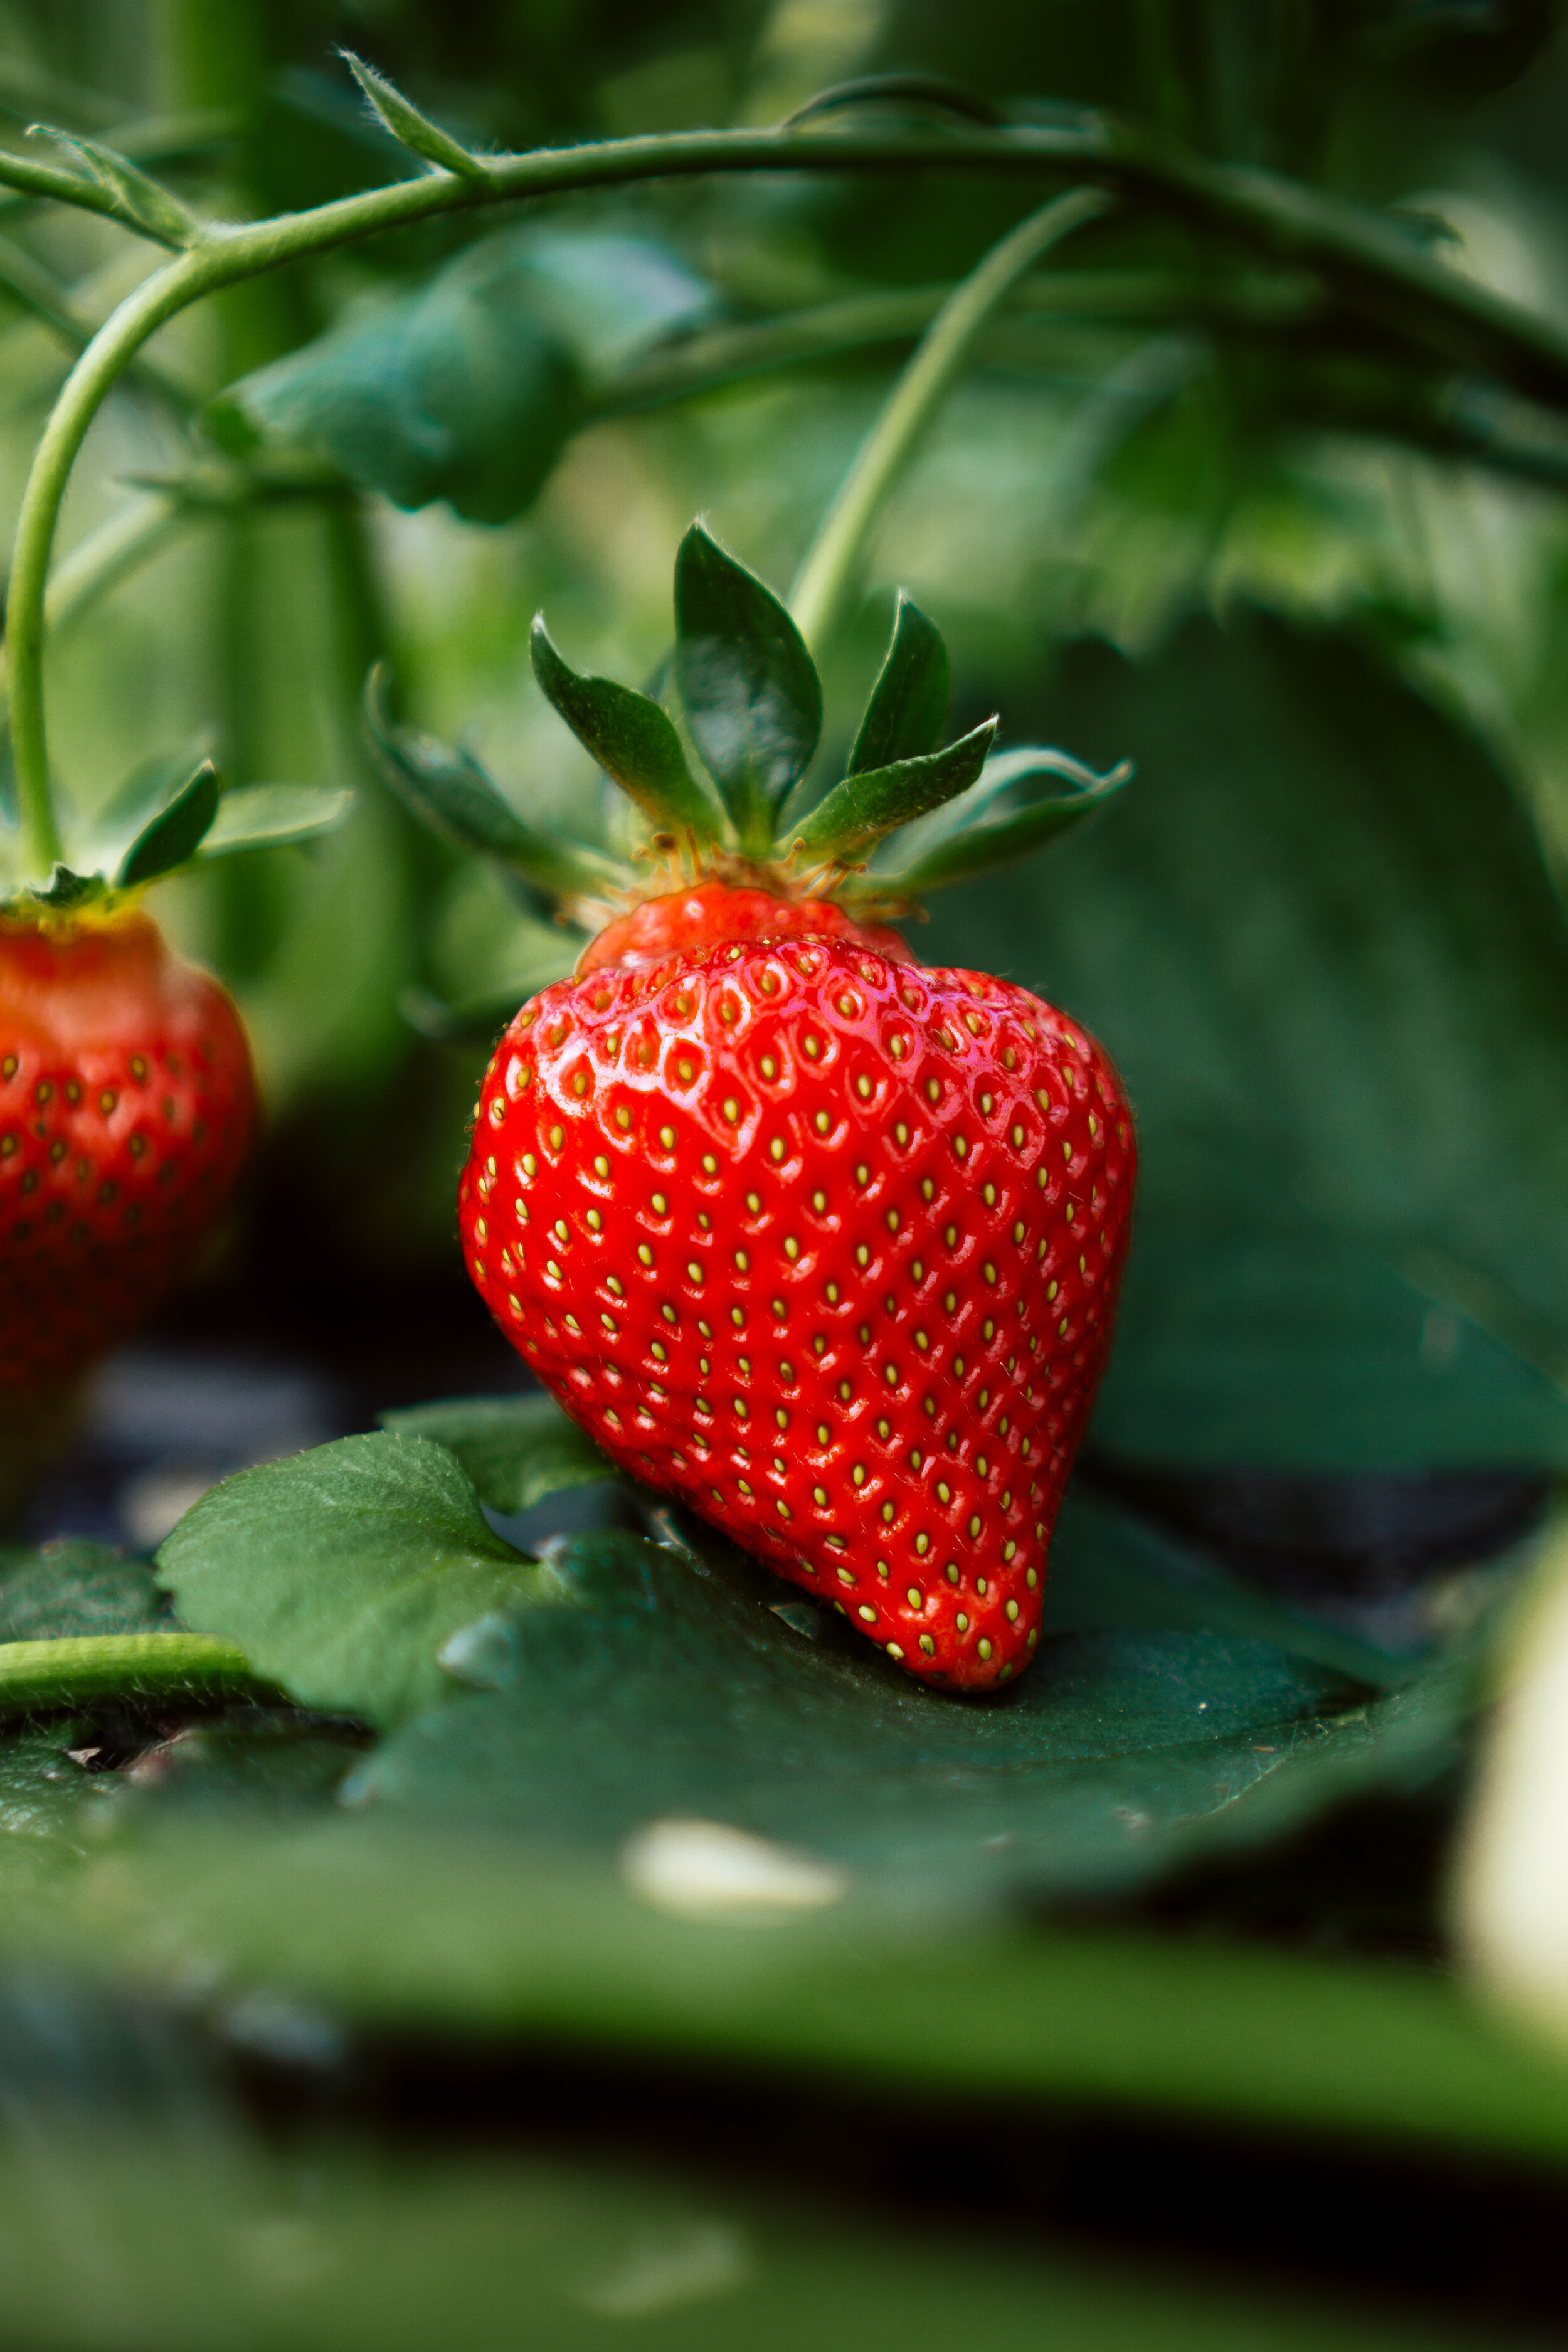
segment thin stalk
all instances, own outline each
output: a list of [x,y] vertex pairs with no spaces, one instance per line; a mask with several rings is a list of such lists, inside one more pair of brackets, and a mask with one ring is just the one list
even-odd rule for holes
[[1102,191],[1084,188],[1056,198],[1002,238],[942,306],[900,378],[847,476],[797,575],[791,599],[792,614],[808,645],[821,646],[830,637],[856,583],[858,565],[874,523],[947,394],[962,371],[976,338],[1024,274],[1049,249],[1075,229],[1104,213],[1110,200]]
[[235,1699],[277,1696],[276,1689],[253,1673],[242,1651],[230,1642],[206,1635],[174,1632],[16,1642],[0,1644],[0,1717],[110,1702],[144,1704],[204,1697]]

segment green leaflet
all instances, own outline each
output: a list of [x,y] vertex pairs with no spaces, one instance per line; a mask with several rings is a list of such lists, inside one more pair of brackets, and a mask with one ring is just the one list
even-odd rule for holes
[[624,870],[589,845],[540,831],[520,819],[479,762],[462,747],[453,750],[392,721],[386,705],[387,681],[384,670],[376,670],[366,682],[366,721],[390,785],[418,816],[456,845],[494,857],[549,898],[594,895],[625,881]]
[[215,819],[195,854],[199,863],[255,849],[303,845],[337,829],[353,809],[355,796],[351,791],[282,784],[258,784],[234,788],[222,795]]
[[426,1438],[452,1451],[486,1506],[502,1514],[521,1514],[549,1494],[610,1478],[618,1475],[589,1438],[548,1396],[482,1397],[435,1402],[384,1413],[382,1425],[398,1436]]
[[794,845],[808,859],[849,862],[864,856],[889,832],[965,792],[978,779],[995,734],[997,720],[991,718],[946,750],[900,761],[895,765],[853,773],[833,788],[793,833]]
[[688,724],[739,834],[742,849],[763,856],[772,846],[778,813],[816,752],[822,724],[822,692],[815,666],[788,613],[772,592],[696,522],[684,537],[677,559],[675,586],[677,635],[675,668]]
[[946,730],[952,688],[951,661],[939,630],[903,591],[899,592],[889,646],[851,751],[847,773],[851,776],[883,768],[935,751]]
[[145,883],[191,860],[212,827],[219,808],[221,786],[216,769],[210,761],[204,761],[136,836],[124,854],[113,877],[116,887],[128,888]]
[[601,767],[627,793],[658,832],[703,850],[717,843],[722,833],[722,812],[691,775],[674,724],[655,700],[608,678],[582,676],[571,669],[555,648],[541,615],[535,618],[531,636],[531,656],[535,677],[546,696]]
[[483,161],[423,114],[383,75],[346,48],[339,50],[378,119],[398,142],[430,163],[463,177],[483,181],[488,175]]
[[461,254],[416,294],[387,301],[223,390],[202,413],[205,428],[220,446],[239,456],[263,447],[309,450],[348,479],[412,509],[443,498],[471,522],[504,523],[529,506],[587,412],[581,373],[569,347],[534,302],[524,256],[502,240],[489,239]]
[[555,1580],[489,1530],[470,1485],[450,1452],[422,1438],[384,1435],[348,1439],[237,1475],[211,1490],[189,1512],[158,1554],[159,1578],[173,1593],[185,1625],[237,1642],[258,1674],[274,1678],[302,1704],[387,1724],[443,1696],[449,1687],[435,1654],[447,1635],[489,1609],[555,1593]]

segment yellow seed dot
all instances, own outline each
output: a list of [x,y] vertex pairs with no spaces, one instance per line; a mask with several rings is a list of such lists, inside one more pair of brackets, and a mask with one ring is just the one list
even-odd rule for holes
[[1009,1600],[1005,1605],[1005,1614],[1009,1622],[1016,1622],[1019,1613],[1018,1603],[1014,1600]]
[[935,1643],[933,1637],[929,1634],[923,1634],[920,1636],[919,1646],[926,1655],[932,1657],[935,1654]]
[[799,1256],[799,1242],[795,1236],[789,1236],[784,1239],[784,1247],[786,1257],[793,1261]]
[[1027,1635],[1027,1646],[1031,1649],[1037,1645],[1038,1635],[1038,1628],[1031,1628]]
[[989,1660],[992,1654],[993,1645],[989,1639],[983,1636],[979,1641],[977,1646],[979,1655],[984,1660]]
[[1026,1572],[1026,1582],[1029,1589],[1034,1591],[1037,1584],[1037,1571],[1031,1567]]
[[969,1620],[966,1614],[961,1612],[956,1615],[954,1622],[957,1629],[960,1633],[967,1632],[969,1625]]
[[923,1558],[930,1549],[930,1538],[928,1534],[922,1533],[915,1538],[914,1548],[917,1555]]
[[912,1586],[907,1589],[906,1598],[910,1606],[917,1609],[923,1606],[923,1597],[919,1588]]
[[609,1173],[609,1164],[607,1160],[603,1154],[595,1156],[593,1163],[595,1173],[602,1179],[607,1178]]
[[818,1485],[813,1490],[813,1497],[814,1501],[819,1508],[826,1507],[828,1500],[826,1490]]
[[858,1614],[864,1622],[874,1622],[876,1618],[875,1607],[863,1603],[858,1605]]
[[563,1129],[557,1124],[550,1129],[548,1139],[550,1149],[553,1151],[560,1152],[563,1143]]

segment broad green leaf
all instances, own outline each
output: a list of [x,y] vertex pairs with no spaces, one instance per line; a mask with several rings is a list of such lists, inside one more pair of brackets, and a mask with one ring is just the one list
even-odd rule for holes
[[[678,2145],[607,2160],[588,2149],[371,2146],[293,2117],[286,2140],[249,2119],[193,2035],[81,1988],[20,1984],[0,2021],[17,2126],[0,2152],[0,2245],[14,2340],[56,2352],[211,2351],[426,2352],[433,2344],[527,2346],[541,2352],[596,2352],[625,2340],[657,2352],[795,2352],[806,2342],[915,2351],[974,2340],[979,2312],[987,2352],[1037,2352],[1042,2343],[1087,2352],[1315,2352],[1328,2336],[1345,2352],[1518,2352],[1528,2326],[1408,2316],[1385,2291],[1372,2310],[1322,2285],[1309,2294],[1264,2273],[1236,2284],[1213,2269],[1145,2268],[1119,2245],[1065,2248],[1012,2218],[1035,2207],[1016,2175],[1028,2127],[1004,2134],[982,2177],[998,2179],[1008,2227],[942,2226],[945,2170],[928,2193],[903,2202],[842,2193],[843,2165],[796,2164],[787,2197],[776,2184],[787,2166],[685,2158]],[[1470,2092],[1489,2047],[1479,2035],[1443,2030],[1418,2000],[1416,2024],[1395,2041],[1405,2058],[1436,2049],[1439,2081]],[[295,2027],[305,2064],[333,2050],[329,2022],[262,1999],[236,2004],[236,2030]],[[1359,1980],[1342,2004],[1363,2030],[1393,2004]],[[855,1973],[854,1995],[909,2011],[891,1982]],[[1131,1990],[1150,2007],[1140,1975],[1114,1969],[1093,2010]],[[861,2088],[850,2129],[897,2129]],[[673,1975],[679,1938],[652,1937],[655,1979]],[[1063,1973],[1062,1994],[1095,1990],[1087,1968]],[[1258,2008],[1242,1985],[1239,2011],[1249,2048]],[[992,2004],[958,1995],[963,2032]],[[1524,2059],[1499,2056],[1510,2090],[1524,2076]],[[829,2097],[816,2120],[832,2133],[843,2106]],[[1544,2108],[1550,2074],[1529,2107]]]
[[826,794],[797,828],[788,828],[795,846],[808,858],[849,863],[864,856],[884,836],[970,788],[979,776],[994,737],[997,722],[993,717],[943,751],[900,761],[894,765],[850,774]]
[[485,163],[422,113],[383,75],[346,48],[340,51],[377,118],[399,143],[434,165],[465,178],[483,181],[489,176]]
[[747,851],[761,856],[771,846],[777,813],[815,754],[822,726],[822,692],[814,663],[784,606],[759,579],[723,550],[700,523],[695,523],[680,543],[675,572],[676,675],[689,726]]
[[533,670],[541,688],[606,774],[627,793],[657,832],[704,849],[721,837],[723,821],[720,807],[690,774],[676,727],[657,701],[606,677],[583,676],[572,670],[555,648],[541,614],[534,620],[530,646]]
[[1133,665],[1099,644],[1071,650],[1041,718],[1089,759],[1131,753],[1141,779],[1114,814],[1037,866],[939,901],[921,950],[931,961],[1004,971],[1086,1022],[1117,1057],[1139,1118],[1141,1189],[1118,1337],[1094,1428],[1099,1445],[1134,1457],[1329,1468],[1568,1463],[1568,928],[1528,819],[1484,747],[1350,639],[1242,611],[1226,629],[1194,620],[1152,659]]
[[380,1435],[347,1439],[239,1474],[209,1491],[188,1513],[157,1554],[160,1580],[173,1592],[184,1624],[238,1643],[258,1673],[277,1680],[299,1703],[386,1724],[442,1697],[452,1687],[435,1660],[447,1636],[489,1610],[556,1593],[555,1580],[490,1531],[469,1481],[450,1452],[422,1438]]
[[593,848],[529,825],[515,814],[496,785],[467,749],[451,750],[430,738],[394,723],[386,709],[386,675],[379,669],[367,681],[365,706],[368,726],[389,784],[422,821],[458,847],[497,858],[549,898],[598,894],[626,879],[620,868]]
[[113,878],[117,887],[127,888],[147,883],[191,860],[212,826],[218,811],[222,783],[211,761],[204,761],[154,817],[145,825],[125,851]]
[[28,136],[47,138],[68,151],[73,163],[112,200],[116,218],[145,237],[177,249],[189,246],[201,232],[202,224],[172,193],[129,159],[99,142],[43,124],[30,125]]
[[1394,1738],[1399,1775],[1447,1759],[1461,1706],[1451,1696],[1408,1744],[1397,1737],[1415,1700],[1408,1688],[1376,1701],[1365,1686],[1267,1642],[1207,1631],[1082,1631],[1049,1635],[1026,1675],[999,1701],[977,1705],[933,1694],[899,1673],[826,1608],[813,1617],[796,1591],[708,1547],[698,1556],[616,1533],[576,1538],[558,1561],[578,1605],[565,1610],[500,1609],[447,1638],[442,1660],[471,1698],[406,1721],[353,1777],[355,1798],[469,1825],[521,1820],[556,1841],[611,1851],[646,1820],[710,1819],[808,1853],[868,1884],[972,1901],[1003,1885],[1040,1895],[1114,1887],[1153,1876],[1212,1842],[1244,1842],[1254,1807],[1272,1829],[1348,1789],[1377,1782],[1384,1741]]
[[388,1412],[382,1416],[383,1426],[397,1436],[426,1438],[452,1451],[474,1486],[482,1504],[500,1514],[519,1515],[551,1493],[613,1477],[618,1474],[589,1438],[548,1396],[462,1398]]
[[847,772],[851,776],[929,754],[938,748],[946,730],[952,688],[951,665],[945,644],[935,625],[902,590],[898,595],[893,631],[887,656],[868,702],[849,758]]
[[224,390],[202,414],[210,436],[235,454],[248,455],[262,446],[308,449],[349,479],[412,509],[444,498],[468,521],[509,521],[531,504],[565,444],[587,416],[580,370],[561,336],[537,316],[523,257],[503,241],[487,240],[458,256],[419,294],[387,301]]
[[348,816],[356,798],[351,791],[279,784],[258,784],[232,789],[222,795],[215,820],[195,853],[199,863],[255,849],[301,845],[335,830]]

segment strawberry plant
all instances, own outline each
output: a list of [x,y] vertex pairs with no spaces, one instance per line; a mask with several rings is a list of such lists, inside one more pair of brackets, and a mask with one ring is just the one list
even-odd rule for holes
[[[83,90],[79,19],[19,4],[57,77],[0,44],[0,100],[67,120],[48,147],[0,133],[6,450],[17,459],[0,863],[0,1383],[8,1442],[35,1454],[70,1378],[148,1313],[209,1222],[256,1118],[236,992],[275,1109],[234,1275],[105,1370],[92,1433],[0,1567],[0,2095],[6,2342],[410,2341],[513,2332],[790,2343],[823,2321],[1014,2342],[1386,2340],[1386,2324],[1278,2287],[1292,2227],[1303,2277],[1415,2215],[1401,2293],[1505,2277],[1568,2158],[1560,2068],[1476,1995],[1468,1968],[1558,2033],[1552,1777],[1470,1813],[1467,1777],[1516,1651],[1511,1597],[1560,1581],[1568,1349],[1568,937],[1554,866],[1562,722],[1552,635],[1568,352],[1531,247],[1490,248],[1524,132],[1446,148],[1415,55],[1478,89],[1543,45],[1544,11],[1136,5],[1037,12],[772,9],[754,40],[731,13],[382,10],[354,27],[402,77],[314,53],[314,12],[161,6],[140,124]],[[187,760],[68,803],[59,774],[108,775],[169,694],[222,717],[228,789]],[[526,2157],[364,2165],[342,2138],[432,2115],[526,2142]],[[313,860],[232,860],[335,809],[256,779],[314,772],[362,785],[353,826]],[[1154,2233],[1254,2265],[1255,2305],[1128,2262]],[[1559,1685],[1540,1664],[1499,1750],[1531,1782]],[[1436,213],[1479,235],[1456,270]]]

